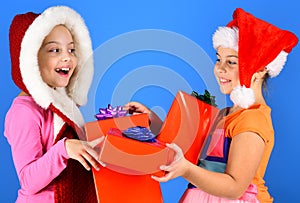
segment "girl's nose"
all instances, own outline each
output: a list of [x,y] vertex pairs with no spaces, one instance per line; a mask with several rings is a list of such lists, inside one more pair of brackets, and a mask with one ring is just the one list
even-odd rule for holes
[[217,65],[216,66],[216,70],[219,72],[225,72],[226,71],[225,68],[225,64],[221,63]]
[[62,54],[61,61],[66,62],[70,61],[71,58],[69,58],[71,57],[66,54],[64,54],[63,56]]

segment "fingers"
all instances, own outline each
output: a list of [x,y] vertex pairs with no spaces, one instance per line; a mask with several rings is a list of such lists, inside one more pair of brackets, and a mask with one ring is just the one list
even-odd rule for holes
[[174,162],[179,160],[184,157],[183,153],[181,149],[177,144],[173,143],[169,144],[167,142],[166,146],[171,149],[175,152]]
[[150,177],[156,181],[161,182],[166,182],[172,179],[172,174],[170,173],[166,173],[166,175],[161,177],[153,176],[153,175]]
[[170,144],[166,144],[167,147],[175,151],[175,155],[174,159],[171,164],[167,165],[161,165],[159,169],[165,171],[165,175],[163,177],[151,176],[153,179],[159,182],[166,182],[177,177],[182,175],[185,171],[185,161],[183,153],[180,147],[174,143]]
[[182,151],[180,147],[176,144],[174,143],[170,143],[172,144],[167,143],[166,146],[170,148],[176,152],[177,153],[182,153]]
[[170,170],[170,166],[172,165],[166,166],[168,165],[162,165],[161,164],[160,169],[164,171],[169,171]]
[[148,108],[142,104],[138,102],[136,102],[132,101],[134,102],[129,102],[123,106],[124,111],[125,110],[129,110],[127,111],[131,114],[144,113],[148,113],[150,112]]
[[172,179],[173,179],[173,174],[172,170],[173,170],[172,164],[170,165],[162,165],[161,164],[160,169],[166,172],[164,176],[160,177],[155,176],[151,176],[151,178],[159,182],[166,182]]
[[105,164],[99,160],[99,158],[98,154],[95,149],[92,148],[91,145],[94,146],[98,144],[102,141],[103,141],[103,138],[99,139],[97,139],[90,142],[87,142],[74,139],[67,139],[66,142],[66,148],[69,158],[79,161],[88,171],[92,168],[90,166],[94,167],[97,171],[100,169],[99,165],[105,166]]
[[93,148],[102,142],[105,138],[103,135],[102,137],[95,139],[89,142],[86,142]]
[[[97,158],[94,157],[96,156],[91,155],[91,152],[87,150],[86,153],[83,153],[82,156],[84,159],[85,160],[94,168],[98,171],[100,170],[99,164],[100,164]],[[85,167],[85,163],[83,166],[88,170],[91,170],[86,168],[88,167]],[[82,160],[81,163],[83,163]]]
[[[104,167],[107,165],[103,162],[99,160],[99,157],[100,148],[98,148],[99,150],[97,150],[96,146],[100,144],[105,138],[103,135],[102,137],[101,137],[89,142],[87,142],[86,150],[93,158],[97,163],[95,164],[100,164]],[[94,163],[93,165],[95,165]]]
[[89,171],[91,168],[87,162],[86,162],[85,158],[84,158],[80,156],[79,157],[74,160],[76,160],[81,163],[81,164],[85,169]]
[[101,166],[106,167],[106,164],[103,162],[99,160],[98,159],[98,164],[99,162]]
[[[86,148],[88,149],[86,149],[88,153],[93,159],[94,160],[90,160],[92,161],[96,160],[95,161],[98,166],[98,163],[102,165],[104,167],[107,165],[103,162],[99,160],[99,154],[93,149],[89,147]],[[89,161],[94,167],[95,163],[94,164]]]
[[94,149],[87,145],[86,147],[86,151],[90,156],[96,160],[98,160],[98,155],[96,151]]

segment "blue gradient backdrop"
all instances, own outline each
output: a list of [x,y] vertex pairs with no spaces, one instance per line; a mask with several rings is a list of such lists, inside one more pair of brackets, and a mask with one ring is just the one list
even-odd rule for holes
[[[296,0],[278,1],[265,0],[241,1],[236,0],[228,1],[216,0],[208,1],[186,0],[188,1],[166,0],[139,1],[135,0],[125,1],[71,1],[65,0],[41,1],[27,0],[21,1],[12,0],[0,7],[0,45],[1,49],[0,90],[0,203],[11,203],[15,201],[19,185],[12,159],[9,145],[3,135],[5,115],[13,99],[19,91],[11,80],[10,71],[10,61],[8,35],[9,26],[15,14],[30,11],[41,12],[49,6],[60,5],[67,5],[78,11],[83,17],[89,28],[95,52],[95,78],[93,82],[87,106],[82,108],[86,121],[94,120],[93,115],[99,107],[105,106],[109,103],[116,105],[121,105],[130,100],[136,100],[144,103],[153,109],[164,119],[173,99],[175,93],[179,90],[189,91],[194,90],[201,92],[206,88],[218,95],[212,74],[212,70],[215,59],[215,52],[212,47],[211,36],[218,26],[224,25],[231,20],[231,15],[235,8],[240,7],[260,18],[272,23],[281,28],[290,30],[300,37],[300,19],[299,14],[300,6]],[[272,114],[276,140],[274,150],[265,177],[270,192],[274,197],[276,203],[295,202],[300,202],[299,191],[300,174],[298,169],[300,134],[298,130],[300,123],[298,119],[300,98],[298,78],[300,74],[300,49],[298,45],[289,56],[287,63],[281,74],[276,78],[270,80],[267,101],[273,110]],[[161,184],[165,203],[176,203],[186,187],[186,181],[180,178]],[[226,106],[226,98],[218,97],[217,99],[221,107]],[[149,38],[154,41],[144,44]],[[158,37],[167,34],[165,39]],[[135,40],[130,39],[132,33]],[[141,34],[144,30],[148,35]],[[161,34],[156,36],[157,32]]]

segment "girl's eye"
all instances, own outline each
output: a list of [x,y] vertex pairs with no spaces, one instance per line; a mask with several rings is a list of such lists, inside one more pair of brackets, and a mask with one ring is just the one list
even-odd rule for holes
[[73,48],[74,49],[69,49],[70,54],[71,53],[75,53],[75,49]]
[[59,49],[50,49],[49,52],[59,52]]
[[233,65],[238,64],[234,61],[229,60],[228,63],[228,64]]

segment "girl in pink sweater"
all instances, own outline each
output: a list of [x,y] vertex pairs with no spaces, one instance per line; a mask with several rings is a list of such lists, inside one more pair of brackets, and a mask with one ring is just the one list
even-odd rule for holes
[[41,14],[29,12],[25,14],[16,15],[12,22],[9,35],[10,39],[10,49],[13,81],[20,88],[21,92],[14,100],[6,116],[4,133],[11,147],[14,162],[20,183],[20,187],[16,202],[96,202],[96,198],[91,167],[99,170],[99,162],[97,158],[97,154],[92,147],[102,140],[97,140],[92,143],[84,142],[85,134],[83,130],[84,120],[78,107],[86,103],[88,90],[91,83],[93,72],[92,46],[88,30],[81,16],[70,8],[63,6],[56,6],[47,9]]

